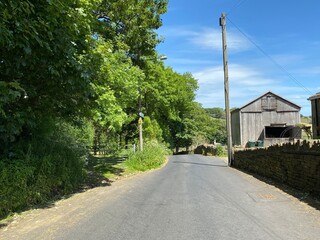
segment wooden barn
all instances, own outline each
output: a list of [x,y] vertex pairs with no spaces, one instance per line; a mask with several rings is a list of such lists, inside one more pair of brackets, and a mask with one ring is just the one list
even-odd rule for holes
[[300,129],[296,128],[295,125],[300,123],[300,111],[301,107],[271,92],[268,92],[248,103],[242,107],[234,110],[231,113],[231,119],[232,139],[233,145],[243,147],[264,146],[269,146],[274,144],[287,142],[295,138],[301,138],[301,133]]
[[312,128],[313,138],[319,138],[320,136],[320,92],[315,95],[310,97],[311,98],[307,99],[311,101],[312,119]]

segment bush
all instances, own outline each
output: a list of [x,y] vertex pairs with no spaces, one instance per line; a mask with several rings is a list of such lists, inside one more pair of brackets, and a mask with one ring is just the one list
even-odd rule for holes
[[31,140],[17,143],[11,149],[11,155],[3,156],[0,160],[0,217],[5,216],[11,212],[17,211],[36,204],[40,204],[44,203],[50,199],[70,193],[77,189],[82,182],[84,177],[83,167],[84,159],[87,153],[85,146],[87,142],[83,139],[79,142],[77,136],[81,131],[70,124],[63,122],[52,121],[53,125],[47,122],[47,131],[44,135],[40,128],[37,135],[32,138]]
[[0,161],[0,217],[3,216],[13,210],[16,210],[20,208],[25,206],[28,201],[30,193],[28,187],[30,179],[32,179],[33,175],[34,168],[32,166],[28,166],[22,161],[16,161],[15,163],[11,163],[6,161]]
[[135,153],[131,153],[128,158],[124,163],[124,165],[128,168],[132,170],[139,171],[144,171],[160,167],[165,161],[166,156],[170,153],[169,149],[163,144],[161,144],[155,141],[152,141],[152,142],[145,144],[144,149],[143,151],[139,151]]
[[216,150],[216,155],[220,157],[223,157],[227,155],[227,153],[225,147],[221,146],[222,145],[217,145]]

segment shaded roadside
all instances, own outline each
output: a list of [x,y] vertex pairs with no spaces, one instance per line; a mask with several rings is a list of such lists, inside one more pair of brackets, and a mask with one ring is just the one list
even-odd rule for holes
[[89,156],[85,168],[84,166],[85,177],[83,182],[78,189],[67,195],[57,195],[43,203],[27,207],[24,208],[14,213],[9,214],[0,219],[0,228],[6,227],[9,224],[14,221],[16,217],[27,211],[37,209],[48,209],[54,207],[57,201],[64,199],[67,199],[78,193],[84,192],[90,189],[98,187],[103,187],[110,186],[117,179],[124,176],[125,171],[122,163],[126,159],[122,157],[115,157],[93,156]]
[[[111,156],[96,156],[90,155],[87,159],[84,169],[83,169],[85,176],[84,180],[78,189],[67,195],[58,195],[44,203],[40,205],[34,205],[30,207],[22,209],[18,212],[13,213],[7,216],[0,220],[0,228],[6,227],[24,212],[40,209],[48,209],[55,208],[56,204],[59,200],[66,200],[77,194],[85,192],[95,188],[111,186],[114,181],[134,175],[136,175],[142,171],[132,168],[126,163],[127,157]],[[157,161],[158,165],[150,165],[149,168],[143,171],[155,169],[165,165],[167,161],[163,160]],[[142,161],[137,159],[135,166],[144,165],[149,161],[148,159],[152,162],[152,156],[148,155],[149,158],[145,159]]]
[[86,177],[81,189],[88,189],[96,187],[105,186],[110,186],[113,181],[117,178],[121,177],[125,172],[124,168],[123,163],[125,159],[124,157],[119,157],[89,156],[85,169],[86,173]]
[[244,173],[252,176],[257,179],[266,183],[274,186],[280,189],[290,195],[307,204],[315,209],[320,211],[320,198],[316,196],[311,195],[308,193],[301,191],[300,191],[285,184],[266,177],[258,175],[258,174],[247,171],[242,169],[234,168],[235,169]]

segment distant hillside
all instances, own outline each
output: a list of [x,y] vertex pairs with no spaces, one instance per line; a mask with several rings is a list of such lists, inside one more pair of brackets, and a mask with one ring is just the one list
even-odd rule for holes
[[222,108],[218,108],[218,107],[216,108],[205,108],[205,111],[212,117],[218,119],[224,119],[226,118],[225,114],[225,110]]

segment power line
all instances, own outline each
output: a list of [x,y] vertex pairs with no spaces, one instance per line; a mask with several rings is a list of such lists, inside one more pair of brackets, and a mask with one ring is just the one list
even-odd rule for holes
[[237,8],[245,2],[247,0],[240,0],[234,4],[229,10],[230,11],[227,11],[226,15],[230,14],[229,13]]
[[265,51],[258,45],[249,37],[235,24],[229,19],[231,18],[226,17],[231,24],[249,41],[264,55],[272,62],[282,71],[289,76],[290,79],[292,80],[299,86],[304,90],[311,95],[314,94],[308,89],[300,82],[290,73],[282,66],[275,60]]

